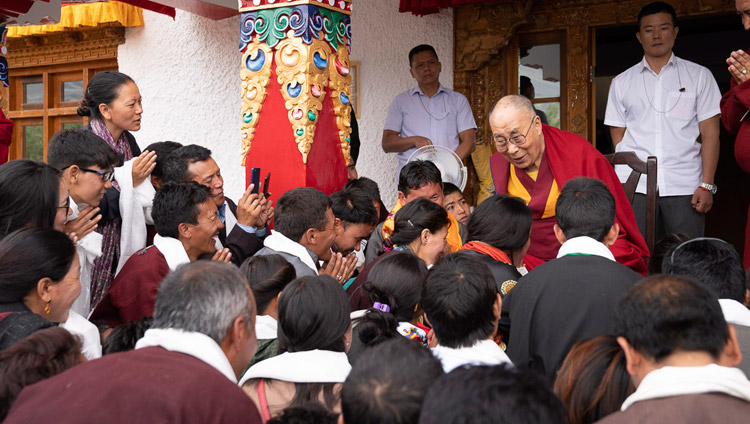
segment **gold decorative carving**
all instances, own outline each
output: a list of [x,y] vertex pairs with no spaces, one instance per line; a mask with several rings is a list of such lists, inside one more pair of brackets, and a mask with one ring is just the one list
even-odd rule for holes
[[517,27],[528,22],[533,0],[509,0],[501,3],[486,3],[464,6],[456,8],[454,16],[454,70],[477,70],[485,64],[505,46],[513,35]]
[[[275,58],[277,79],[281,86],[281,93],[284,98],[289,120],[292,125],[297,145],[305,164],[313,142],[315,130],[322,106],[322,102],[325,96],[325,88],[328,84],[328,64],[334,57],[329,51],[328,45],[324,42],[316,39],[308,46],[299,38],[294,37],[294,30],[290,30],[287,34],[287,38],[280,42],[275,48]],[[325,60],[325,66],[317,66],[322,64]]]
[[118,46],[125,41],[124,28],[119,26],[112,26],[69,32],[51,33],[51,34],[8,39],[8,51],[7,58],[11,69],[61,64],[104,59],[116,59]]
[[332,54],[328,65],[329,81],[329,85],[335,112],[340,144],[345,161],[348,165],[353,162],[350,153],[351,117],[351,82],[350,65],[348,49],[343,48]]
[[246,157],[250,149],[257,124],[260,118],[260,113],[267,94],[267,87],[270,80],[273,58],[273,52],[268,46],[256,41],[248,46],[242,58],[242,68],[240,73],[242,81],[242,123],[241,127],[242,137],[241,152],[242,160],[241,165],[245,164]]

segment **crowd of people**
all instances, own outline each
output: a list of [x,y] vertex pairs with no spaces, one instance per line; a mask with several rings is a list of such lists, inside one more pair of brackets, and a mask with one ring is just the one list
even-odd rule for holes
[[[329,196],[313,187],[297,187],[272,200],[251,184],[236,202],[225,196],[220,167],[205,147],[168,141],[151,144],[141,152],[132,133],[140,128],[141,98],[135,81],[118,72],[98,72],[90,81],[78,113],[91,118],[88,128],[61,130],[50,139],[46,163],[22,159],[0,165],[0,419],[7,423],[56,422],[444,423],[509,421],[535,423],[651,422],[740,423],[750,412],[750,285],[737,250],[722,240],[673,231],[649,252],[614,168],[584,139],[544,124],[527,96],[511,95],[500,98],[489,114],[497,153],[487,160],[495,191],[474,208],[433,162],[417,160],[399,163],[397,203],[389,212],[374,181],[361,176]],[[434,51],[418,47],[409,60],[421,88],[402,94],[389,115],[383,147],[404,153],[431,140],[403,133],[419,126],[396,113],[421,107],[432,118],[440,104],[464,105],[461,98],[435,84],[440,66]],[[676,32],[674,12],[655,2],[641,11],[639,40],[665,37],[648,31]],[[470,114],[447,139],[464,158],[471,154]],[[710,186],[693,193],[696,214],[710,210]],[[673,60],[674,69],[690,75],[690,66]],[[419,96],[442,98],[448,100],[424,103]]]

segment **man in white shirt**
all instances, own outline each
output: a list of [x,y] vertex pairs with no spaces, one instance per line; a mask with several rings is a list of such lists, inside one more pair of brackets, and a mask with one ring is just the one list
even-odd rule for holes
[[494,365],[512,362],[494,340],[501,311],[502,301],[492,274],[488,266],[466,252],[458,252],[445,257],[431,269],[426,279],[422,299],[422,305],[426,316],[432,326],[439,345],[433,348],[433,353],[441,362],[444,370],[447,374],[454,369],[463,365]]
[[399,94],[394,100],[389,108],[383,133],[382,148],[387,153],[398,153],[399,164],[396,175],[398,175],[410,156],[416,149],[428,145],[439,145],[452,149],[464,160],[473,151],[476,126],[469,103],[465,96],[442,86],[439,81],[441,66],[435,49],[428,45],[418,45],[409,52],[410,75],[417,81],[418,86]]
[[[660,195],[657,214],[657,228],[661,228],[667,233],[685,233],[693,237],[703,236],[706,214],[711,209],[716,188],[714,180],[719,154],[719,120],[721,95],[716,82],[709,70],[699,65],[676,57],[672,51],[678,31],[674,7],[662,2],[654,2],[643,7],[638,16],[639,30],[636,35],[644,50],[643,60],[616,77],[611,84],[605,118],[617,151],[633,151],[643,160],[652,155],[658,158],[658,186]],[[640,179],[633,206],[641,233],[645,235],[645,203],[646,177]],[[623,183],[630,175],[630,169],[623,165],[617,167],[618,176]]]

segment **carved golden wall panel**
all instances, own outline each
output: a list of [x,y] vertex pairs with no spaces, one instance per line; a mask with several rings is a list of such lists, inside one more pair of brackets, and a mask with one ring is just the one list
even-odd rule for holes
[[117,59],[118,45],[122,44],[125,40],[123,27],[100,27],[100,28],[80,30],[81,31],[55,33],[39,36],[32,36],[8,39],[8,52],[7,57],[11,69],[51,65],[55,65],[104,59]]

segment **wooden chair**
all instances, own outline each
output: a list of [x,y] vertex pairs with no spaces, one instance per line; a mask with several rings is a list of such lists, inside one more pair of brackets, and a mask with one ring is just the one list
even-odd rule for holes
[[640,160],[634,152],[620,152],[616,153],[604,155],[612,165],[626,165],[630,167],[632,171],[626,182],[622,185],[628,199],[632,204],[640,176],[646,174],[647,183],[646,202],[646,237],[645,237],[649,252],[653,252],[656,234],[656,218],[658,194],[657,177],[657,158],[654,156],[649,156],[646,162]]

